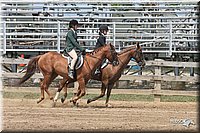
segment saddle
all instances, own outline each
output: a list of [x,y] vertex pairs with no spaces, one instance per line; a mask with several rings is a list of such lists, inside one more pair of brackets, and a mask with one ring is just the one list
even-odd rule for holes
[[[82,55],[80,54],[79,53],[78,58],[75,64],[75,70],[77,70],[82,67],[84,60]],[[71,65],[72,57],[67,54],[64,55],[63,53],[62,55],[68,62],[68,66],[70,66]]]

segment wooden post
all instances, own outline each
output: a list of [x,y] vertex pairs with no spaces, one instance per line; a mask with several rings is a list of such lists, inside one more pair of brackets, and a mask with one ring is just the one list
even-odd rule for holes
[[[190,67],[190,76],[194,76],[194,67]],[[194,62],[194,54],[191,58],[192,62]]]
[[[161,80],[155,80],[154,89],[155,90],[154,95],[154,101],[156,102],[160,102],[161,93],[160,95],[161,87]],[[157,76],[161,76],[161,67],[159,66],[155,66],[155,75]],[[161,61],[159,59],[155,59],[155,61]]]
[[[179,76],[180,74],[179,67],[175,67],[174,70],[174,74],[175,76]],[[175,57],[177,62],[179,61],[179,58],[177,54],[176,55]]]

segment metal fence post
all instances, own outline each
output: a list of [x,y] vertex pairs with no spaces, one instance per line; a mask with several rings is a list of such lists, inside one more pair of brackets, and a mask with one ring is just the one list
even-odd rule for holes
[[172,54],[172,38],[173,40],[172,35],[172,22],[169,23],[169,29],[170,27],[169,31],[170,29],[169,34],[169,56],[173,55]]
[[60,21],[56,21],[58,22],[57,27],[58,25],[57,32],[57,52],[60,53]]
[[6,54],[6,22],[4,20],[3,25],[3,54]]
[[117,23],[113,22],[113,42],[114,48],[116,44],[115,43],[115,39],[116,35],[115,37],[116,30],[115,27],[116,29],[116,24]]
[[[154,96],[154,101],[156,102],[160,102],[161,94],[160,95],[161,87],[161,80],[154,80],[155,84],[154,82],[154,93],[155,91]],[[161,67],[159,66],[155,66],[155,76],[161,76]],[[157,61],[161,61],[163,60],[157,59],[154,60]]]
[[[194,67],[190,67],[190,76],[194,76]],[[192,62],[196,62],[194,60],[194,56],[192,56],[191,59]]]

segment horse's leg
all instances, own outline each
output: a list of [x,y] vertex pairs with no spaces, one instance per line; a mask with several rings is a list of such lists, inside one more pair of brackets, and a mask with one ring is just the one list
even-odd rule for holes
[[79,96],[81,92],[80,86],[79,86],[76,93],[74,93],[74,95]]
[[49,79],[50,80],[47,80],[46,84],[47,82],[47,87],[46,85],[45,90],[48,95],[51,101],[52,99],[53,101],[53,95],[52,97],[48,89],[48,88],[51,83],[58,75],[56,73],[52,73]]
[[64,89],[63,87],[64,94],[61,99],[61,102],[64,103],[64,102],[67,97],[67,90],[68,84],[65,84]]
[[88,104],[93,101],[95,101],[100,98],[104,96],[105,94],[106,89],[106,85],[103,83],[102,84],[101,91],[100,95],[91,99],[89,99],[87,100],[87,104]]
[[56,93],[56,97],[55,95],[54,100],[55,103],[58,99],[60,92],[63,88],[64,86],[65,88],[67,80],[66,79],[62,79],[60,82],[60,85]]
[[44,79],[40,82],[40,86],[41,94],[40,99],[37,100],[37,103],[40,103],[43,99],[44,101],[44,89],[43,85]]
[[76,96],[73,97],[72,100],[70,100],[71,103],[72,101],[75,106],[77,101],[77,100],[81,98],[81,97],[85,95],[86,91],[85,90],[85,84],[88,82],[86,81],[82,78],[83,79],[80,79],[78,80],[79,86]]
[[47,87],[48,89],[48,83],[49,85],[48,81],[49,81],[51,76],[49,75],[45,75],[43,81],[42,81],[40,86],[42,87],[40,87],[41,91],[41,96],[39,100],[36,102],[39,103],[43,100],[44,100],[44,92],[46,89]]
[[109,99],[111,92],[112,89],[114,85],[114,83],[110,83],[112,84],[108,84],[107,92],[106,103],[105,103],[107,107],[111,107],[112,106],[108,104]]
[[54,78],[58,75],[50,74],[46,74],[48,75],[45,75],[43,80],[41,84],[41,98],[36,102],[39,103],[44,99],[44,91],[46,91],[46,92],[50,98],[51,101],[53,98],[52,96],[51,98],[50,92],[49,94],[48,88],[53,79],[56,79]]

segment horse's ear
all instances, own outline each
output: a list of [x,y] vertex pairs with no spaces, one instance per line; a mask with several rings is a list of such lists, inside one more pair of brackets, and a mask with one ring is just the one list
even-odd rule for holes
[[112,47],[112,44],[110,43],[107,44],[111,47]]

